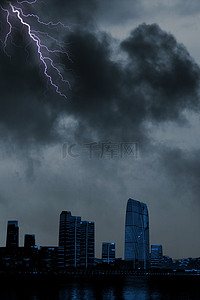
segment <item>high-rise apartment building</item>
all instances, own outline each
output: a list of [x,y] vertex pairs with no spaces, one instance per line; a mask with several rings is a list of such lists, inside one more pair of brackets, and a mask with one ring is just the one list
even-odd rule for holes
[[59,239],[58,260],[58,265],[61,267],[76,267],[81,266],[86,268],[94,264],[95,239],[95,226],[94,222],[85,221],[81,221],[81,217],[73,216],[72,217],[71,212],[67,211],[63,211],[60,215]]

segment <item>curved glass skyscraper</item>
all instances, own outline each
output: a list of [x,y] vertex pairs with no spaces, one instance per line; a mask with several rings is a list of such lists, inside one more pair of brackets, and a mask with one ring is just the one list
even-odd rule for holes
[[147,205],[146,204],[130,198],[127,203],[126,213],[125,234],[125,260],[132,262],[133,268],[137,268],[146,269],[148,265],[149,259],[149,221]]

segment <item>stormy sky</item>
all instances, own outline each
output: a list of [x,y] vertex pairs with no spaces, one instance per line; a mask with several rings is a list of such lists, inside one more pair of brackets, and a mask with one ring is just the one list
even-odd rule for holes
[[[32,7],[25,5],[24,10],[39,14],[44,21],[61,21],[71,26],[71,30],[57,29],[54,33],[70,55],[70,60],[60,53],[58,59],[65,77],[70,81],[71,88],[62,84],[61,88],[66,92],[67,99],[59,96],[43,74],[44,67],[40,62],[36,47],[29,39],[26,31],[16,22],[5,53],[2,41],[0,51],[0,231],[0,245],[5,246],[6,226],[8,220],[18,219],[20,228],[20,244],[23,245],[23,234],[28,233],[35,233],[38,246],[57,245],[59,215],[62,210],[69,210],[74,215],[80,215],[82,219],[95,221],[96,231],[96,255],[100,258],[101,242],[116,242],[117,256],[123,258],[124,244],[124,227],[126,203],[129,197],[145,202],[148,206],[150,219],[150,244],[163,244],[164,253],[174,258],[200,256],[200,239],[198,239],[200,224],[200,189],[199,185],[200,171],[199,111],[200,107],[200,61],[198,36],[200,5],[198,1],[169,1],[165,4],[157,0],[133,0],[117,1],[82,0],[54,1],[39,1]],[[1,41],[7,28],[5,22],[5,14],[1,14]],[[127,143],[131,143],[135,147],[132,153],[119,152]],[[103,148],[109,143],[117,149],[113,156]],[[91,155],[91,143],[97,143]],[[8,4],[4,1],[0,1],[4,8]],[[75,145],[71,148],[73,156],[68,150],[71,145]]]

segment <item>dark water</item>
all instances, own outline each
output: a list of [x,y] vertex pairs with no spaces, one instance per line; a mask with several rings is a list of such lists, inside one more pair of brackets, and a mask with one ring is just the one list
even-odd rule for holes
[[58,283],[50,282],[21,282],[16,284],[11,282],[6,284],[5,283],[1,284],[0,299],[16,299],[39,300],[54,299],[65,300],[82,299],[86,300],[99,299],[110,299],[108,300],[116,299],[133,300],[131,299],[141,300],[147,300],[184,299],[200,299],[200,280],[196,281],[197,280],[160,280],[148,281],[144,279],[132,279],[128,280],[99,281],[99,280],[94,281]]

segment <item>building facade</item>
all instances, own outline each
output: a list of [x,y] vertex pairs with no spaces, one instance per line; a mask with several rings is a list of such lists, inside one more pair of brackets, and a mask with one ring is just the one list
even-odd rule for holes
[[147,206],[146,204],[130,198],[127,203],[126,211],[125,232],[125,261],[130,262],[130,265],[135,269],[144,269],[148,268],[149,262],[149,219]]
[[24,239],[24,247],[26,248],[30,248],[35,246],[35,235],[33,234],[25,234]]
[[102,261],[109,264],[115,262],[115,243],[111,243],[103,242],[102,245]]
[[80,223],[80,263],[81,267],[87,268],[93,265],[94,264],[95,246],[95,226],[94,222],[86,221],[84,221]]
[[18,221],[8,221],[7,227],[7,231],[6,246],[8,248],[17,248],[19,245],[19,232]]
[[95,241],[95,229],[94,222],[85,221],[81,221],[81,217],[73,216],[72,217],[71,212],[67,211],[63,211],[60,215],[59,238],[58,261],[59,266],[63,268],[68,267],[86,267],[93,265],[94,261]]
[[158,244],[160,245],[151,245],[151,264],[150,264],[152,268],[162,268],[164,263],[163,262],[163,254],[162,245]]
[[73,216],[72,217],[71,212],[67,211],[62,211],[60,215],[59,236],[59,247],[62,247],[63,257],[63,261],[64,267],[76,267],[80,265],[80,229],[81,217]]

